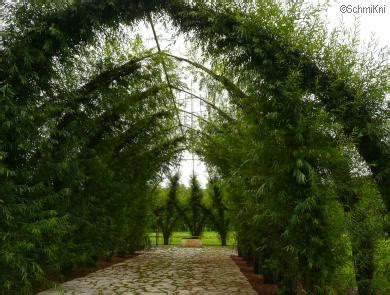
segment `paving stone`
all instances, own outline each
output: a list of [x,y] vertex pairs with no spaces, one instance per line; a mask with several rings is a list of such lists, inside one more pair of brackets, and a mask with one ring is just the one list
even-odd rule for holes
[[120,294],[124,295],[137,294],[241,294],[257,294],[229,256],[233,253],[230,249],[221,247],[186,248],[175,247],[163,247],[153,249],[136,257],[90,274],[84,277],[63,283],[63,291],[50,290],[44,291],[38,294],[45,295],[70,294]]

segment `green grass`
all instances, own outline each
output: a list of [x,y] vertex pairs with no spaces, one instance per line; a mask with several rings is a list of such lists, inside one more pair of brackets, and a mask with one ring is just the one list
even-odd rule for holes
[[[218,233],[214,231],[208,231],[203,233],[201,237],[202,243],[204,245],[208,246],[221,245],[221,244]],[[170,240],[170,245],[179,245],[182,239],[191,236],[189,232],[174,232],[171,237]],[[227,245],[232,247],[235,243],[235,239],[234,234],[232,231],[228,236]],[[154,233],[149,233],[149,237],[152,245],[156,245],[156,233],[152,232]],[[163,238],[161,232],[159,234],[158,245],[162,245],[163,243]]]

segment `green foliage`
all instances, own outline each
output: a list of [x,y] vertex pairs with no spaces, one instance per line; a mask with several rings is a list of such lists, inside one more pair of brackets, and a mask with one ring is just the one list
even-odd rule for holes
[[[362,294],[381,288],[379,269],[386,269],[378,259],[385,236],[381,228],[389,221],[381,217],[381,205],[389,212],[390,196],[390,176],[389,113],[385,98],[389,88],[385,52],[379,59],[357,53],[358,43],[355,37],[327,32],[320,16],[321,7],[305,5],[304,1],[293,1],[284,6],[274,1],[157,1],[100,0],[96,1],[32,1],[19,5],[7,20],[7,28],[1,33],[0,74],[0,288],[9,294],[30,293],[34,283],[45,283],[44,274],[64,272],[80,265],[92,264],[98,259],[133,250],[141,245],[146,231],[142,226],[151,205],[150,191],[180,150],[183,139],[176,133],[169,88],[162,81],[161,59],[164,58],[172,86],[179,86],[173,59],[144,50],[139,38],[133,38],[133,47],[123,47],[127,34],[118,34],[122,24],[132,24],[153,12],[165,11],[180,30],[192,35],[212,59],[212,71],[207,73],[224,86],[206,82],[213,97],[223,96],[223,88],[230,94],[228,108],[216,114],[203,127],[201,136],[192,137],[193,147],[218,173],[227,184],[232,221],[237,232],[240,251],[257,270],[265,273],[267,280],[278,282],[282,293],[305,292],[312,295],[335,292],[337,270],[348,264],[348,249],[352,251],[357,286]],[[184,217],[193,235],[200,235],[204,226],[205,216],[199,184],[193,177],[189,207]],[[363,169],[355,174],[356,166]]]
[[219,180],[215,178],[210,180],[209,185],[209,190],[210,204],[203,206],[206,214],[210,220],[210,224],[219,234],[222,246],[226,246],[229,229],[230,220],[227,206],[226,205],[226,198],[224,195],[222,188],[221,181],[217,181]]
[[[241,61],[240,67],[224,55],[218,62],[214,61],[216,69],[224,69],[224,74],[239,82],[240,87],[246,91],[246,97],[228,97],[238,108],[230,111],[235,120],[235,125],[220,116],[205,124],[196,149],[223,177],[229,183],[234,225],[238,235],[239,251],[257,271],[265,273],[267,281],[277,282],[282,293],[292,293],[304,291],[310,294],[320,294],[337,291],[335,272],[349,261],[347,250],[351,245],[345,235],[353,229],[347,227],[343,209],[344,204],[339,201],[339,192],[344,178],[337,180],[340,166],[347,171],[348,178],[361,176],[368,170],[354,174],[352,170],[363,165],[350,143],[352,135],[339,125],[330,111],[303,83],[306,73],[299,68],[291,67],[283,76],[285,69],[275,68],[275,63],[281,65],[277,59],[270,68],[266,66],[259,68],[257,63]],[[353,228],[363,228],[370,241],[375,243],[383,233],[378,235],[378,231],[373,230],[368,219],[364,219],[359,223],[354,223]],[[361,244],[357,247],[359,253],[371,254],[364,259],[355,252],[353,260],[370,267],[373,247]],[[207,42],[208,49],[221,53],[221,47]],[[243,35],[258,27],[253,23],[242,31]],[[348,159],[352,153],[356,159],[352,169]],[[363,236],[353,236],[352,247]],[[220,88],[214,88],[215,96],[223,94]],[[381,202],[376,198],[370,206],[374,208]],[[253,15],[252,19],[247,17],[244,22],[260,17]],[[371,217],[379,213],[370,212]],[[365,278],[371,281],[372,275]],[[382,219],[377,225],[384,224]],[[361,287],[358,292],[364,293]]]
[[206,216],[203,203],[203,193],[195,174],[191,176],[190,185],[190,194],[187,205],[184,210],[182,210],[184,221],[188,228],[192,236],[201,236],[205,226],[206,222]]
[[[43,86],[39,95],[29,90],[28,101],[16,100],[12,108],[22,110],[23,120],[15,119],[13,125],[3,125],[2,133],[5,137],[4,167],[12,167],[12,171],[3,168],[5,176],[1,178],[1,213],[0,230],[3,240],[0,246],[0,288],[8,294],[30,293],[34,284],[50,286],[45,278],[46,274],[63,274],[77,267],[94,265],[96,261],[131,252],[143,246],[146,230],[146,214],[150,209],[150,192],[154,183],[159,181],[161,171],[166,170],[180,149],[182,138],[176,134],[167,87],[161,80],[160,57],[145,50],[137,37],[134,42],[124,43],[129,37],[123,32],[111,31],[107,38],[100,32],[95,32],[100,41],[95,47],[80,48],[74,56],[52,61],[52,75],[50,84]],[[174,65],[171,61],[167,66],[175,84]],[[21,133],[15,134],[15,127],[23,129]],[[10,115],[2,112],[3,117]]]
[[[221,244],[221,240],[218,233],[215,231],[211,231],[205,230],[202,234],[201,238],[203,247],[204,246],[218,246]],[[188,231],[174,231],[171,236],[169,245],[181,245],[181,243],[182,239],[187,238],[191,235]],[[230,232],[227,241],[226,246],[231,247],[235,245],[236,243],[235,238],[235,234],[234,232]],[[156,233],[149,233],[149,238],[150,236],[151,243],[155,245],[156,241]],[[163,245],[163,237],[159,234],[158,245]]]
[[156,231],[161,231],[163,236],[164,245],[168,245],[173,230],[177,230],[188,229],[193,236],[203,236],[202,232],[205,227],[215,229],[219,236],[222,245],[226,247],[228,236],[230,220],[227,209],[225,203],[227,199],[223,197],[221,184],[215,179],[211,180],[209,184],[209,190],[207,194],[203,194],[195,175],[191,180],[191,187],[179,186],[179,177],[177,173],[169,178],[170,183],[168,188],[157,187],[153,195],[153,219]]
[[[194,32],[193,38],[212,59],[214,64],[235,81],[242,82],[242,89],[252,92],[260,91],[260,85],[267,83],[269,92],[281,102],[284,96],[280,91],[293,72],[299,74],[300,78],[295,81],[296,86],[314,99],[340,123],[345,134],[357,136],[354,140],[356,148],[367,163],[375,178],[383,200],[389,210],[389,179],[390,147],[388,137],[389,131],[387,106],[385,104],[385,96],[389,89],[386,51],[382,50],[377,59],[371,54],[361,55],[357,54],[359,44],[355,35],[350,35],[346,32],[327,32],[321,13],[326,7],[305,5],[304,1],[293,1],[284,7],[277,1],[249,1],[244,3],[224,0],[215,0],[210,2],[196,1],[191,5],[177,2],[167,11],[183,32]],[[233,95],[232,100],[241,108],[251,108],[253,104],[238,100],[241,95]],[[377,49],[370,47],[372,53]]]
[[378,250],[381,240],[384,235],[384,226],[386,217],[383,213],[383,209],[376,189],[369,179],[359,179],[353,186],[357,187],[357,197],[358,201],[349,213],[349,223],[351,239],[354,266],[357,285],[360,294],[371,294],[376,292],[381,286],[374,286],[377,280],[373,277],[381,277],[380,268],[375,260],[375,254]]
[[169,186],[167,196],[163,204],[154,208],[153,210],[155,217],[157,227],[161,229],[163,236],[164,241],[164,245],[168,245],[170,237],[180,216],[180,208],[178,202],[179,175],[175,174],[169,178]]

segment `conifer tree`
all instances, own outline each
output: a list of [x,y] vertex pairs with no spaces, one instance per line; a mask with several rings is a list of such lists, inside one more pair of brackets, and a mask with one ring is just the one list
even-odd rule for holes
[[175,226],[180,216],[179,214],[178,199],[179,177],[177,173],[169,178],[169,186],[168,191],[164,205],[159,207],[155,209],[155,213],[157,222],[157,224],[161,229],[163,236],[164,245],[169,245],[169,240],[171,236]]

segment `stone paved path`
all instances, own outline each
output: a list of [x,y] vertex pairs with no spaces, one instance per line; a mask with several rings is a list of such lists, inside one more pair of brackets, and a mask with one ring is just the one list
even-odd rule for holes
[[168,247],[151,250],[137,257],[90,274],[84,277],[63,283],[64,291],[56,291],[50,290],[39,293],[43,295],[68,294],[173,294],[257,294],[235,264],[230,257],[231,249],[213,247],[193,248]]

